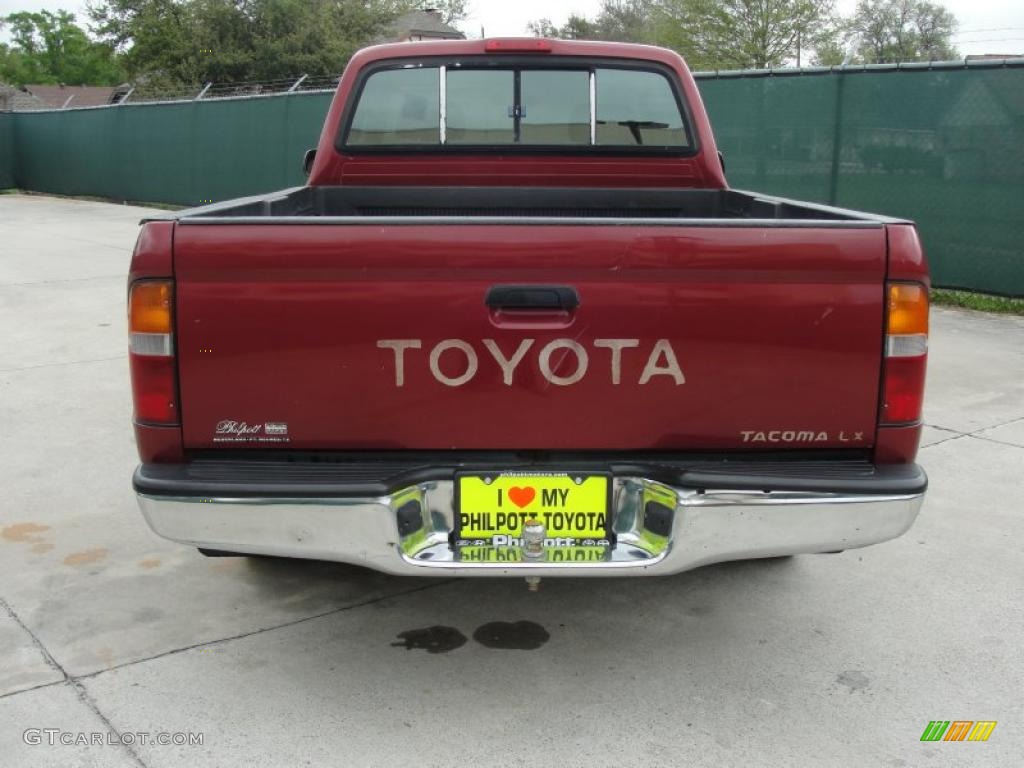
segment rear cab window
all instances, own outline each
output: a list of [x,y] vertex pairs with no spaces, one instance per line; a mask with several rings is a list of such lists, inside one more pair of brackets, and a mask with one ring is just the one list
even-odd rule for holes
[[549,150],[622,153],[651,152],[685,155],[696,151],[683,97],[671,72],[653,64],[647,69],[635,65],[566,60],[535,62],[463,59],[457,61],[419,62],[390,62],[370,69],[357,84],[355,101],[342,125],[337,144],[339,150],[356,152],[377,150],[428,151],[499,148],[504,152]]

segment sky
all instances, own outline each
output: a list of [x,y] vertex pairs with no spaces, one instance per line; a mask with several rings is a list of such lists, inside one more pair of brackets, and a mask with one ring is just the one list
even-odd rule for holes
[[[954,41],[962,55],[989,53],[1003,54],[1024,53],[1024,0],[945,0],[944,4],[957,16],[960,25]],[[488,36],[511,36],[525,34],[528,21],[546,17],[559,26],[572,13],[593,16],[600,5],[600,0],[472,0],[470,17],[460,25],[467,36],[478,37],[482,26]],[[78,15],[80,23],[86,20],[84,0],[0,0],[0,16],[16,11],[64,8]],[[845,14],[851,13],[857,0],[837,0],[838,9]],[[6,39],[5,31],[0,31],[0,40]]]

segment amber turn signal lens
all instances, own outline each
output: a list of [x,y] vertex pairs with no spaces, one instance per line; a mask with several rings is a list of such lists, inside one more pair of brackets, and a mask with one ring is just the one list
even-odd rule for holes
[[917,283],[889,283],[888,288],[888,334],[892,335],[921,334],[928,334],[928,327],[929,299],[925,286]]
[[146,280],[134,283],[131,287],[129,303],[129,332],[134,333],[159,333],[168,334],[172,332],[172,281],[156,280]]

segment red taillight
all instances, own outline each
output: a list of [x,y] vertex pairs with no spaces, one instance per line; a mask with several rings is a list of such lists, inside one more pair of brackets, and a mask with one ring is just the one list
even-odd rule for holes
[[554,49],[551,40],[538,38],[498,38],[485,40],[485,52],[550,52]]
[[928,330],[928,295],[926,286],[918,283],[893,282],[887,285],[886,339],[882,398],[881,423],[887,425],[918,422],[921,417],[926,371]]
[[176,424],[178,419],[176,403],[174,359],[170,357],[159,357],[130,353],[130,365],[134,404],[134,417],[137,422],[156,424]]
[[918,421],[921,416],[926,370],[926,355],[912,358],[890,358],[886,359],[884,401],[882,415],[882,424],[904,424]]
[[129,354],[135,421],[150,424],[177,424],[179,419],[177,403],[173,324],[173,285],[171,280],[141,280],[131,286],[129,297],[129,323],[130,345]]

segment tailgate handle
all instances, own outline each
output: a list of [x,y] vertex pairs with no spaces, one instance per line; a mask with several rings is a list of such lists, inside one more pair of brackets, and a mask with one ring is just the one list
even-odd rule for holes
[[494,310],[553,310],[574,311],[580,304],[579,295],[575,288],[569,286],[547,285],[495,285],[488,289],[485,299],[485,305]]

